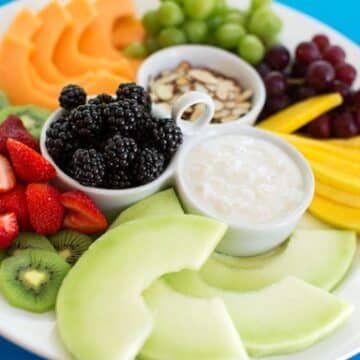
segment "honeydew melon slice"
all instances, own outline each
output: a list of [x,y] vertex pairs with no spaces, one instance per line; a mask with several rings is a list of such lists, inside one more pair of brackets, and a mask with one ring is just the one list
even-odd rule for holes
[[[264,262],[255,268],[243,267],[241,259],[222,255],[210,258],[201,269],[200,273],[204,280],[209,284],[223,289],[241,291],[249,291],[261,289],[274,283],[289,275],[297,277],[313,285],[326,290],[332,290],[344,277],[351,265],[356,251],[357,242],[356,233],[349,231],[327,230],[298,230],[293,233],[284,249],[261,261]],[[223,261],[228,262],[225,266]]]
[[152,216],[171,215],[178,215],[185,214],[175,192],[173,189],[168,189],[157,193],[135,204],[123,211],[111,225],[110,230],[120,225],[130,221]]
[[185,268],[198,269],[210,255],[226,231],[226,225],[213,220],[191,215],[180,215],[177,216],[153,217],[127,223],[106,233],[90,247],[65,279],[59,293],[57,303],[57,314],[59,331],[65,345],[75,358],[90,360],[106,359],[129,360],[134,358],[151,332],[154,324],[152,315],[141,296],[142,292],[155,280],[167,273],[181,270]]
[[298,351],[306,348],[328,336],[344,323],[352,313],[353,307],[332,295],[324,291],[293,277],[288,277],[273,285],[257,292],[241,293],[232,292],[211,287],[205,283],[197,272],[186,270],[175,274],[167,275],[166,279],[171,286],[187,295],[203,298],[219,298],[223,300],[246,348],[250,355],[255,356],[278,355]]
[[155,325],[150,337],[141,351],[141,355],[147,358],[159,360],[234,360],[249,359],[243,347],[236,329],[222,301],[218,299],[203,299],[191,297],[177,292],[162,280],[158,280],[143,294],[146,304],[153,310],[155,318]]
[[298,230],[325,230],[334,229],[333,227],[313,216],[309,213],[308,212],[303,215],[303,216],[298,224],[296,228]]

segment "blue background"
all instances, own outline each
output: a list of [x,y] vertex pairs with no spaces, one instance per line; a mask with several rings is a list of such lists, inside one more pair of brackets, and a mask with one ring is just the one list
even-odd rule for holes
[[[360,4],[359,0],[344,0],[340,1],[318,0],[281,0],[280,2],[293,7],[309,14],[319,19],[335,28],[346,35],[358,44],[360,44],[360,29],[359,20]],[[40,358],[30,354],[0,338],[0,356],[1,360],[39,360]],[[9,0],[0,0],[0,5],[7,3]],[[351,360],[360,360],[360,356],[357,356]]]

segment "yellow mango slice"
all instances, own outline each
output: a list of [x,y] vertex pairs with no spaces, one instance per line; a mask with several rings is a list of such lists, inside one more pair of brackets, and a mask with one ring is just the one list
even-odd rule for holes
[[351,149],[355,149],[360,150],[360,136],[357,136],[352,138],[346,139],[335,139],[327,140],[327,144],[328,143],[347,149],[347,148]]
[[352,194],[352,193],[342,191],[337,189],[337,188],[324,184],[317,180],[316,185],[316,194],[317,194],[330,200],[336,202],[345,206],[352,207],[360,209],[360,196]]
[[327,199],[316,194],[310,207],[310,213],[322,220],[334,226],[342,228],[347,229],[353,230],[360,233],[360,210],[352,207],[345,206]]
[[96,7],[87,0],[71,0],[64,6],[72,17],[73,21],[71,26],[67,28],[59,39],[54,51],[54,62],[61,72],[70,76],[78,76],[88,72],[88,71],[107,70],[115,74],[128,78],[129,81],[134,79],[134,70],[126,59],[120,59],[116,61],[111,61],[99,58],[95,58],[80,52],[79,47],[80,40],[83,33],[96,17]]
[[321,95],[297,103],[273,115],[261,122],[258,126],[259,128],[282,133],[290,133],[294,132],[310,122],[319,116],[342,104],[343,100],[340,94],[336,93],[331,94]]

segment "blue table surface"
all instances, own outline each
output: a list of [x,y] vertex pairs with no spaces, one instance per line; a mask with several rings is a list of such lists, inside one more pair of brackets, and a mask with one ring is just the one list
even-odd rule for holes
[[[341,3],[337,1],[321,0],[281,0],[281,2],[294,8],[298,9],[315,17],[330,25],[346,35],[359,45],[360,43],[360,31],[359,20],[360,2],[357,0],[342,0]],[[12,344],[1,338],[0,339],[0,356],[1,360],[40,360],[40,358],[29,353]],[[0,0],[0,5],[11,2],[7,0]],[[353,360],[360,360],[360,355],[352,359]]]

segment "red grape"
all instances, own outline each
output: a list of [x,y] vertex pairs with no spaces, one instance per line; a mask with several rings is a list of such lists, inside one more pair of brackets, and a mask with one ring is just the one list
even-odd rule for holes
[[307,125],[307,133],[312,137],[321,139],[325,139],[330,137],[331,133],[331,121],[330,115],[326,114],[317,118]]
[[317,46],[312,42],[301,42],[296,49],[296,60],[302,63],[306,64],[310,64],[315,61],[320,59],[321,58],[321,54]]
[[338,65],[344,62],[346,57],[346,54],[342,48],[338,46],[335,45],[333,46],[328,47],[324,54],[324,60],[328,61],[329,62],[334,66]]
[[351,94],[351,90],[349,86],[341,81],[336,79],[337,80],[334,80],[329,89],[329,90],[333,92],[337,92],[341,94],[343,98],[343,99],[347,99]]
[[270,69],[269,65],[264,62],[263,62],[259,64],[256,68],[261,77],[264,78],[267,74],[271,72],[271,67]]
[[341,138],[348,138],[353,136],[357,134],[358,132],[358,128],[353,115],[349,112],[344,112],[340,114],[335,116],[332,121],[332,132],[336,137]]
[[284,108],[288,107],[291,103],[290,97],[287,95],[281,95],[283,96],[273,97],[268,99],[265,108],[265,113],[269,115],[270,115],[284,109]]
[[296,60],[292,68],[291,75],[292,77],[299,78],[303,78],[306,76],[307,68],[308,70],[308,65],[297,61]]
[[290,54],[286,47],[285,47],[281,45],[277,45],[273,47],[267,52],[267,53],[265,57],[265,62],[274,70],[283,70],[289,65],[290,59]]
[[353,96],[353,101],[356,106],[360,107],[360,90],[359,90],[355,92]]
[[339,65],[335,67],[336,74],[336,78],[341,81],[351,86],[355,80],[357,75],[357,72],[355,68],[351,65],[347,63],[344,63]]
[[329,87],[335,78],[335,71],[333,67],[328,61],[319,60],[312,63],[309,67],[307,72],[306,79],[309,85],[313,87],[317,90],[323,90]]
[[358,108],[355,112],[354,114],[354,118],[357,125],[360,130],[360,108]]
[[301,86],[297,88],[294,94],[295,99],[298,101],[304,100],[308,98],[310,98],[316,95],[316,90],[310,87],[306,86]]
[[330,42],[328,37],[326,35],[322,34],[318,34],[314,36],[312,40],[317,46],[321,53],[322,53],[330,46]]
[[268,97],[275,97],[283,95],[286,92],[287,88],[287,81],[286,77],[282,73],[275,71],[269,73],[265,76],[264,81],[267,92]]

